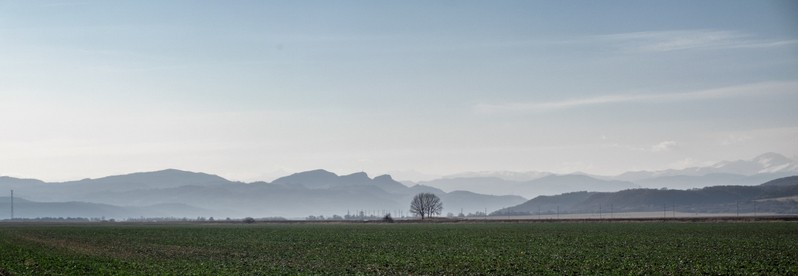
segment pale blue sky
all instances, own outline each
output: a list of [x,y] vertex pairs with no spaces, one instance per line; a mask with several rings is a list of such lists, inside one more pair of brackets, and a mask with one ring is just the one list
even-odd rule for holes
[[728,159],[746,159],[771,150],[794,158],[798,153],[798,7],[793,1],[393,1],[0,1],[0,174],[61,180],[137,171],[175,168],[215,173],[235,180],[267,180],[281,173],[321,168],[341,173],[365,171],[373,175],[394,171],[398,178],[413,178],[406,170],[436,175],[479,170],[527,170],[605,174],[695,166]]

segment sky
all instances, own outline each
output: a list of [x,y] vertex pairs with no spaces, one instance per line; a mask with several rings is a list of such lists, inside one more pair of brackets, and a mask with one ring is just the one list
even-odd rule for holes
[[747,159],[768,151],[798,158],[798,5],[793,1],[213,1],[0,1],[0,175],[60,181],[170,168],[211,173],[239,181],[271,180],[290,173],[321,168],[341,174],[364,171],[373,176],[389,172],[400,180],[415,180],[468,171],[540,171],[613,175],[628,171],[674,169],[707,165],[717,161]]

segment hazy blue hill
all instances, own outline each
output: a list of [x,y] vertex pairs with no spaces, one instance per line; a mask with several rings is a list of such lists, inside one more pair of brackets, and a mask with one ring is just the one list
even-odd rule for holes
[[383,189],[386,191],[393,193],[403,193],[409,188],[403,184],[399,182],[394,180],[390,175],[379,175],[372,180],[374,185]]
[[164,188],[177,187],[191,185],[205,186],[210,185],[230,184],[231,181],[215,175],[171,169],[151,172],[141,172],[122,175],[111,176],[95,179],[88,179],[58,183],[61,185],[69,185],[88,186],[98,189],[121,189]]
[[[639,188],[640,186],[635,183],[626,181],[598,179],[592,176],[571,174],[572,175],[552,176],[546,177],[539,179],[538,185],[547,185],[560,188],[569,187],[567,191],[617,191],[626,189]],[[584,186],[586,182],[588,185]]]
[[540,195],[552,195],[577,191],[617,191],[625,189],[636,188],[640,186],[630,182],[614,180],[604,180],[585,175],[580,175],[573,174],[569,175],[548,175],[529,181],[515,181],[507,180],[495,177],[470,177],[440,179],[418,183],[442,189],[447,191],[460,190],[465,190],[479,193],[497,195],[518,195],[530,198]]
[[32,179],[23,179],[4,176],[0,176],[0,195],[5,196],[10,195],[10,190],[14,190],[17,196],[27,196],[34,195],[38,196],[52,194],[58,196],[64,193],[62,192],[48,189],[49,184],[40,180]]
[[[125,217],[133,215],[137,215],[129,210],[121,207],[103,204],[80,202],[35,202],[16,197],[14,199],[14,210],[16,218],[58,217],[72,217],[99,218],[104,216],[111,217]],[[0,200],[0,209],[5,210],[9,210],[9,212],[3,212],[1,218],[10,218],[10,197],[2,197]]]
[[747,175],[726,173],[713,173],[705,175],[700,175],[696,176],[688,175],[664,176],[639,180],[635,182],[643,187],[653,188],[685,189],[724,185],[757,185],[764,182],[775,179],[795,174],[790,172],[777,172],[775,173],[763,173],[751,175]]
[[559,190],[567,192],[578,191],[615,191],[639,187],[638,185],[630,182],[614,180],[602,180],[584,175],[575,175],[552,175],[528,182],[523,185],[531,187],[546,187],[552,190]]
[[596,193],[594,192],[583,192],[573,192],[552,196],[539,196],[516,206],[509,207],[498,210],[491,214],[535,214],[539,211],[545,213],[556,212],[558,209],[564,212],[570,209],[570,206],[574,206],[584,201]]
[[418,184],[408,188],[413,194],[422,193],[443,194],[447,193],[442,190],[438,189],[437,188],[419,184]]
[[781,178],[773,180],[767,182],[762,184],[764,186],[781,186],[785,187],[798,186],[798,175],[794,176],[793,176]]
[[472,212],[486,208],[491,209],[507,206],[522,202],[526,199],[519,196],[495,196],[466,192],[457,192],[447,193],[439,189],[423,185],[408,187],[394,180],[387,174],[370,179],[364,172],[341,176],[322,170],[316,170],[308,172],[298,173],[273,181],[272,184],[285,187],[311,187],[312,193],[304,192],[303,196],[310,197],[317,196],[321,198],[311,200],[315,203],[326,202],[326,209],[334,208],[352,210],[360,208],[369,209],[407,210],[411,199],[415,194],[424,192],[436,194],[441,197],[447,210],[452,212],[462,209]]
[[[798,176],[794,176],[785,178],[773,180],[761,185],[763,188],[763,192],[759,196],[760,199],[773,199],[789,197],[795,197],[798,193]],[[798,198],[793,199],[798,201]]]
[[501,178],[488,176],[474,176],[472,177],[455,177],[436,179],[435,180],[419,182],[418,184],[428,186],[435,187],[442,190],[447,191],[465,190],[475,192],[485,193],[487,191],[493,191],[495,192],[490,194],[506,194],[517,189],[514,188],[523,182],[518,181],[506,180]]
[[553,174],[549,172],[531,171],[523,171],[519,172],[513,171],[474,171],[470,172],[465,172],[447,175],[440,179],[452,179],[483,178],[495,178],[519,182],[528,181],[538,179],[545,176],[551,175]]
[[[486,208],[493,209],[524,202],[524,198],[516,196],[502,197],[466,192],[457,192],[447,193],[437,188],[421,185],[409,187],[394,180],[387,174],[370,179],[365,173],[357,173],[334,178],[334,174],[322,173],[324,180],[331,184],[315,183],[311,186],[318,187],[298,196],[309,198],[304,202],[313,202],[322,210],[332,210],[336,207],[340,210],[375,209],[391,210],[405,212],[409,207],[409,203],[413,196],[423,192],[437,194],[444,202],[445,212],[454,212],[463,209],[472,212]],[[272,182],[281,186],[286,184],[278,183],[290,183],[294,186],[305,187],[303,178],[309,181],[319,181],[319,178],[305,178],[306,174],[299,173],[290,178]],[[320,187],[329,187],[324,190]]]
[[339,183],[342,183],[348,185],[366,185],[371,184],[373,180],[369,178],[367,174],[363,172],[360,172],[351,174],[347,175],[344,175],[339,177]]
[[[359,210],[387,210],[391,212],[406,212],[413,195],[422,192],[436,193],[444,200],[448,212],[463,209],[468,212],[486,209],[491,210],[520,203],[526,200],[517,196],[500,197],[466,192],[447,193],[432,187],[420,186],[408,187],[394,180],[388,175],[382,175],[372,179],[363,172],[340,176],[324,170],[317,170],[293,174],[276,180],[272,183],[256,182],[249,184],[234,182],[213,175],[175,170],[155,171],[60,183],[42,183],[30,187],[14,188],[18,196],[49,202],[89,202],[101,205],[87,205],[77,213],[89,215],[104,214],[107,218],[119,215],[140,216],[192,216],[241,217],[245,216],[262,217],[280,216],[289,217],[303,217],[308,215],[337,214],[341,215]],[[116,211],[106,206],[126,206]],[[86,208],[97,208],[97,212],[89,212]]]
[[31,179],[22,179],[7,177],[0,177],[0,195],[8,195],[13,188],[16,196],[41,201],[68,201],[73,199],[72,196],[75,187],[68,185],[60,185],[51,183],[47,183],[39,180]]
[[25,186],[40,185],[45,183],[46,182],[40,180],[34,179],[26,179],[16,178],[5,176],[0,176],[0,184],[7,185]]
[[[0,204],[10,204],[11,200],[11,197],[9,196],[0,196]],[[16,203],[27,202],[31,202],[31,201],[26,199],[15,196],[14,198],[14,202]],[[5,207],[7,208],[3,209],[0,209],[1,210],[10,210],[10,205],[6,205]]]
[[[721,161],[709,166],[697,167],[693,167],[677,170],[672,169],[659,171],[643,171],[627,172],[615,177],[615,179],[635,182],[657,182],[657,184],[651,184],[675,188],[682,186],[689,185],[684,179],[674,178],[675,183],[668,183],[668,177],[681,176],[693,176],[691,177],[710,176],[705,179],[700,178],[688,179],[697,183],[690,188],[700,188],[700,185],[755,185],[762,182],[751,182],[754,181],[762,181],[763,177],[773,179],[798,174],[798,163],[780,154],[774,153],[765,153],[748,160]],[[724,184],[719,184],[719,181],[730,181]],[[750,179],[745,179],[741,176],[750,176]],[[719,178],[713,181],[713,175]],[[641,185],[646,186],[646,183],[640,183]]]
[[[64,202],[40,202],[32,201],[15,196],[14,201],[15,218],[42,218],[46,217],[55,218],[64,217],[79,218],[135,218],[143,216],[154,217],[165,217],[169,216],[194,218],[198,216],[206,216],[212,212],[208,210],[178,203],[165,204],[137,207],[125,207],[108,204],[93,203],[76,201]],[[10,197],[0,197],[0,210],[9,210],[8,212],[4,212],[0,215],[0,219],[10,218]]]
[[466,213],[470,212],[479,211],[479,204],[484,205],[483,209],[490,209],[487,211],[491,211],[500,208],[522,203],[526,201],[524,197],[510,195],[506,196],[493,196],[487,197],[484,195],[466,191],[452,191],[452,192],[440,195],[442,202],[444,202],[444,207],[451,206],[455,208],[449,208],[447,212],[451,212],[455,214],[460,213],[456,206],[471,206],[471,208],[466,209]]
[[293,186],[300,185],[306,188],[314,189],[321,188],[329,188],[333,183],[337,183],[339,176],[326,170],[319,169],[315,170],[296,173],[273,180],[271,184],[287,186]]
[[94,194],[100,195],[104,192],[113,192],[168,188],[190,185],[200,186],[223,185],[228,185],[236,183],[214,175],[170,169],[151,172],[142,172],[123,175],[110,176],[96,179],[87,179],[55,183],[48,183],[36,180],[25,180],[21,182],[17,179],[0,179],[0,189],[14,189],[20,197],[28,198],[32,200],[46,202],[54,202],[80,200],[90,202],[95,202],[93,198],[86,196]]
[[[222,216],[239,217],[243,216],[264,217],[271,216],[302,217],[313,214],[343,214],[348,211],[365,210],[387,210],[406,213],[413,195],[423,192],[434,193],[443,199],[446,212],[458,213],[462,208],[466,213],[486,210],[495,210],[520,204],[504,211],[525,212],[539,208],[555,208],[559,205],[563,211],[587,210],[606,204],[613,204],[624,210],[648,210],[667,203],[689,205],[727,204],[733,200],[763,200],[786,197],[798,194],[798,185],[767,185],[773,188],[751,187],[719,186],[687,191],[644,189],[627,189],[636,186],[629,182],[597,179],[587,175],[549,175],[531,181],[519,182],[498,179],[502,184],[487,187],[494,193],[504,187],[511,193],[561,193],[583,190],[592,192],[571,193],[550,197],[537,197],[528,202],[521,196],[495,196],[472,191],[446,191],[426,185],[405,186],[386,175],[371,178],[363,172],[340,176],[324,170],[301,172],[277,179],[273,183],[259,182],[248,184],[230,181],[215,175],[170,169],[161,171],[138,173],[59,183],[49,183],[5,177],[0,179],[0,189],[14,188],[16,196],[38,202],[71,203],[62,207],[66,210],[81,210],[70,214],[82,213],[88,215],[104,214],[107,218],[122,214],[140,216],[195,216]],[[475,183],[497,180],[497,178],[482,177],[469,179]],[[83,203],[101,204],[87,206]],[[616,193],[602,192],[623,190]],[[91,212],[91,207],[99,211]],[[733,178],[737,176],[721,175]]]
[[657,171],[638,171],[628,172],[615,176],[600,176],[577,172],[565,175],[559,175],[542,172],[508,172],[504,171],[490,172],[477,172],[461,173],[438,179],[413,183],[435,187],[445,191],[466,190],[479,193],[496,195],[509,194],[520,195],[531,198],[540,195],[553,195],[577,191],[610,192],[636,188],[653,188],[686,189],[725,185],[757,185],[770,180],[798,174],[798,163],[782,155],[775,153],[765,153],[748,160],[721,161],[709,166],[693,167],[677,170],[673,169]]
[[313,170],[297,173],[276,179],[271,184],[289,187],[302,187],[310,189],[335,189],[345,187],[378,187],[388,192],[397,193],[401,193],[406,192],[407,186],[394,180],[388,175],[382,175],[372,179],[365,173],[361,172],[339,176],[331,172],[324,170]]
[[616,192],[582,192],[570,193],[554,196],[542,196],[534,198],[522,204],[497,211],[496,214],[534,214],[540,210],[548,213],[559,206],[561,212],[596,212],[601,208],[606,211],[611,206],[616,211],[657,211],[678,206],[684,211],[733,212],[742,201],[745,208],[774,212],[793,212],[798,211],[798,202],[789,200],[775,200],[789,197],[798,196],[798,176],[794,176],[775,180],[756,186],[714,186],[697,189],[684,190],[662,189],[633,189]]

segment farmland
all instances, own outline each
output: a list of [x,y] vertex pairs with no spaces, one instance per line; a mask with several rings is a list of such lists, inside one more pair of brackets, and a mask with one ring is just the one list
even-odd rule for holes
[[798,274],[798,222],[731,222],[709,223],[659,222],[631,223],[605,222],[560,222],[556,223],[449,223],[427,224],[185,224],[0,224],[0,274],[106,274],[113,273],[142,274],[272,274],[276,273],[327,274],[522,274],[537,273],[674,274],[701,273],[724,274],[750,273],[771,274]]

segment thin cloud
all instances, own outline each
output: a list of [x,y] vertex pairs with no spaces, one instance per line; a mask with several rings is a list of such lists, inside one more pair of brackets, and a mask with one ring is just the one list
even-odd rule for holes
[[675,149],[678,145],[679,144],[675,141],[664,141],[652,146],[650,150],[652,152],[662,152],[669,151]]
[[729,134],[729,135],[725,137],[720,140],[720,145],[725,146],[730,146],[738,144],[743,143],[752,139],[752,137],[747,135],[741,135]]
[[586,41],[609,44],[623,51],[638,52],[665,52],[698,49],[729,49],[752,48],[767,48],[784,46],[798,44],[798,40],[766,40],[757,38],[745,33],[732,31],[716,30],[684,30],[682,31],[654,31],[623,33],[615,34],[591,36],[586,39]]
[[603,147],[616,148],[630,151],[645,152],[650,152],[654,153],[661,152],[666,152],[674,150],[679,147],[679,143],[675,141],[671,140],[666,140],[650,146],[645,146],[624,144],[614,143],[608,144],[604,144]]
[[694,167],[702,167],[709,166],[718,162],[710,161],[699,161],[689,157],[686,158],[672,163],[671,163],[667,166],[670,168],[679,170]]
[[546,112],[600,105],[627,103],[668,102],[693,101],[701,100],[761,95],[765,93],[781,93],[798,91],[798,82],[766,82],[764,83],[759,83],[705,90],[687,92],[660,94],[626,95],[610,95],[545,102],[494,103],[481,103],[474,106],[475,113],[505,113]]

